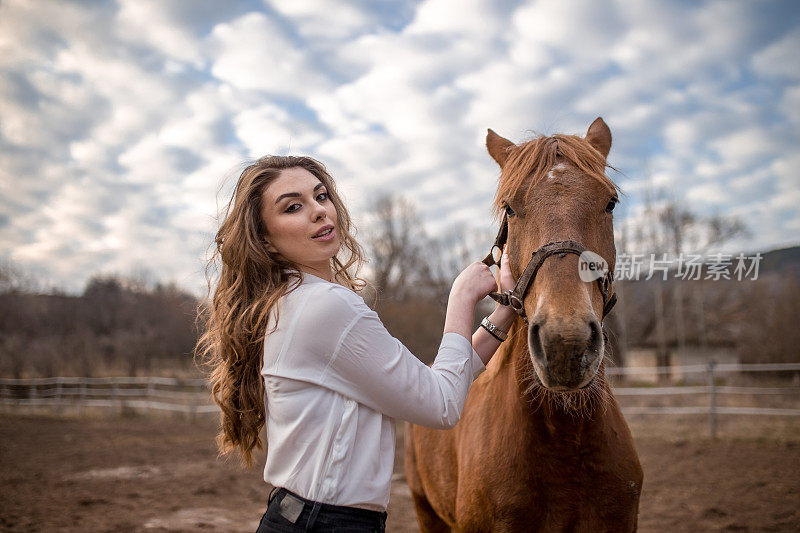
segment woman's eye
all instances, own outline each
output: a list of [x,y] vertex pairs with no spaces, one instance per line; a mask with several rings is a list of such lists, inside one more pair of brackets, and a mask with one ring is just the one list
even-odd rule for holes
[[289,205],[285,210],[285,212],[290,213],[294,212],[298,209],[300,208],[300,204],[296,203]]
[[606,212],[611,213],[614,209],[615,206],[618,201],[618,200],[612,198],[607,205],[605,209]]
[[515,216],[515,213],[513,209],[507,204],[505,204],[505,211],[507,216],[511,217]]
[[328,194],[326,193],[322,193],[317,196],[317,201],[322,202],[327,200],[328,198]]

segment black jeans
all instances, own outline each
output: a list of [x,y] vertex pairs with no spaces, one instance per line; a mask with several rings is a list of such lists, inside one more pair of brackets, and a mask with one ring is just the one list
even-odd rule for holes
[[256,533],[281,532],[357,533],[384,533],[387,513],[357,508],[320,503],[305,499],[283,488],[275,488],[270,494],[267,511],[264,513]]

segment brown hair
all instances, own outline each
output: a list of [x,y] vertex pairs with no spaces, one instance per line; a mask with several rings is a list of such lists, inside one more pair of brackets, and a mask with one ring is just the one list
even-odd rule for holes
[[284,156],[265,156],[246,167],[239,177],[215,238],[216,248],[206,268],[208,295],[213,291],[210,272],[221,258],[221,272],[212,298],[206,297],[197,309],[202,332],[195,348],[195,354],[210,370],[209,380],[212,386],[212,397],[221,408],[221,429],[216,439],[220,455],[229,455],[237,448],[245,465],[252,466],[252,448],[263,449],[259,433],[265,422],[264,390],[261,374],[262,354],[270,313],[274,311],[277,326],[277,301],[300,285],[302,278],[296,265],[280,255],[267,250],[266,232],[261,215],[263,190],[286,169],[298,167],[307,170],[324,184],[337,213],[337,231],[341,237],[340,253],[330,260],[335,282],[358,292],[366,283],[356,275],[364,261],[363,251],[353,237],[354,229],[349,215],[324,165],[310,157]]

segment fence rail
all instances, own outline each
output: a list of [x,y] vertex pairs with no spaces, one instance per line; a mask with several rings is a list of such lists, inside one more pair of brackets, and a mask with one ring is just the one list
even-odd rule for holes
[[50,377],[46,378],[14,379],[0,378],[0,404],[15,407],[38,407],[43,406],[59,408],[76,407],[80,410],[86,407],[170,411],[186,413],[192,417],[198,414],[217,412],[218,408],[211,402],[206,380],[200,379],[183,379],[156,377],[113,377],[99,378],[77,377]]
[[747,364],[743,364],[729,363],[721,364],[713,363],[678,366],[626,367],[618,367],[605,369],[608,375],[666,374],[670,374],[679,371],[684,374],[693,373],[702,373],[707,372],[711,366],[715,373],[724,373],[735,372],[739,373],[754,372],[775,372],[800,371],[800,363]]
[[[192,416],[218,412],[218,407],[211,401],[207,382],[202,379],[183,379],[156,377],[115,377],[99,378],[77,377],[51,377],[47,378],[14,379],[0,378],[0,405],[15,407],[31,406],[68,407],[94,407],[124,409],[139,409],[183,412]],[[717,364],[713,362],[705,365],[691,365],[667,367],[634,367],[610,368],[605,371],[609,376],[632,376],[669,374],[679,372],[683,375],[694,373],[705,373],[707,385],[656,387],[612,387],[616,397],[653,397],[687,395],[708,395],[708,406],[623,406],[622,411],[627,415],[708,415],[711,435],[716,437],[717,419],[722,415],[800,416],[800,409],[726,406],[717,406],[717,400],[720,395],[800,395],[800,386],[762,387],[717,385],[715,381],[719,374],[761,372],[800,372],[800,363],[778,364]]]

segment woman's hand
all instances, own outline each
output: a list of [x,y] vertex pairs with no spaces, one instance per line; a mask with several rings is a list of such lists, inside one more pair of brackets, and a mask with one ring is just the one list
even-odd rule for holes
[[[511,290],[517,285],[510,268],[510,262],[507,250],[507,245],[505,245],[503,251],[499,276],[499,292],[503,292]],[[516,313],[511,307],[501,305],[498,303],[489,318],[492,322],[503,330],[507,330],[510,325],[516,317]]]
[[[480,357],[484,364],[487,364],[499,346],[501,341],[479,326],[472,337],[472,344],[475,351]],[[512,308],[498,304],[492,313],[487,317],[489,321],[503,332],[509,334],[509,329],[516,318],[518,318],[515,312]],[[507,252],[507,247],[504,247],[502,256],[498,282],[498,292],[504,292],[513,289],[516,284],[510,269],[510,261]]]
[[[450,293],[445,321],[445,333],[455,332],[460,334],[470,340],[474,309],[477,303],[490,293],[499,290],[508,290],[514,287],[515,283],[509,265],[508,256],[504,248],[500,277],[500,287],[488,266],[481,262],[476,262],[469,265],[458,275],[453,284]],[[503,330],[507,329],[517,315],[509,306],[497,306],[495,310],[490,316],[490,320]]]
[[453,283],[450,294],[450,298],[468,303],[473,307],[491,292],[497,290],[497,283],[489,267],[481,262],[474,262],[468,266],[458,275]]
[[499,292],[503,292],[511,290],[515,287],[516,283],[510,268],[510,262],[507,250],[507,244],[504,246],[501,261],[499,280],[499,286],[500,284]]
[[448,301],[444,332],[445,334],[452,332],[457,333],[469,340],[472,334],[473,317],[476,304],[491,292],[498,288],[494,277],[488,266],[481,262],[475,262],[466,267],[456,278],[453,283]]
[[510,262],[506,246],[504,246],[499,277],[499,286],[497,281],[489,268],[483,262],[476,262],[471,264],[461,272],[454,282],[450,293],[451,297],[465,298],[472,302],[477,303],[491,292],[502,292],[513,289],[516,283],[510,268]]

